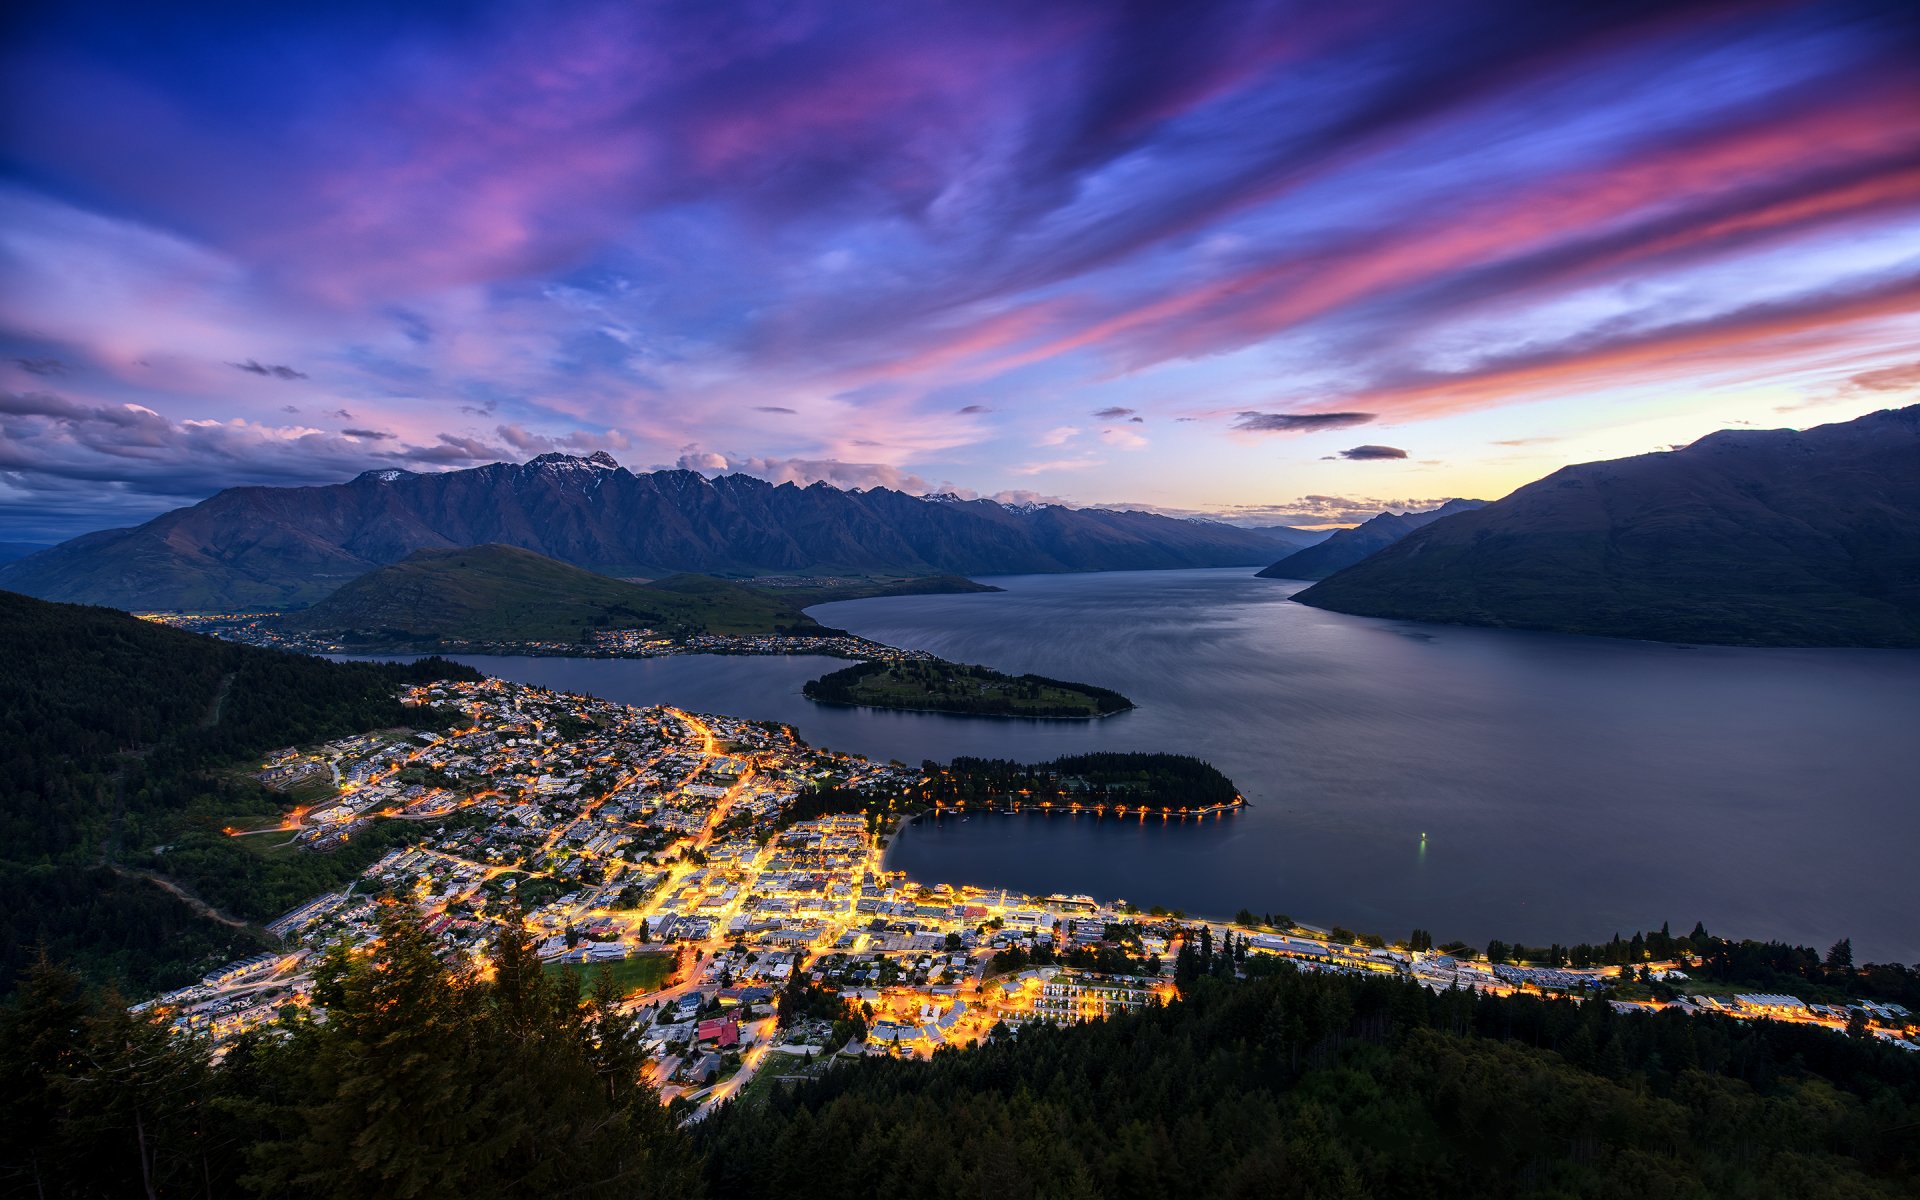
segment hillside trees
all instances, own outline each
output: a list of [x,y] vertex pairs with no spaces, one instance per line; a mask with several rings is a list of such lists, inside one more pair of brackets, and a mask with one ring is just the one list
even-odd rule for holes
[[371,953],[332,952],[321,969],[315,999],[327,1008],[324,1022],[296,1016],[282,1032],[242,1039],[217,1067],[200,1041],[171,1035],[163,1022],[128,1012],[117,996],[87,993],[71,973],[40,963],[0,1019],[0,1082],[6,1086],[0,1175],[9,1193],[83,1197],[241,1195],[272,1197],[680,1197],[699,1193],[698,1163],[641,1074],[639,1032],[606,986],[582,997],[569,976],[545,976],[524,933],[503,933],[490,948],[491,973],[443,950],[408,909],[384,906],[378,945]]

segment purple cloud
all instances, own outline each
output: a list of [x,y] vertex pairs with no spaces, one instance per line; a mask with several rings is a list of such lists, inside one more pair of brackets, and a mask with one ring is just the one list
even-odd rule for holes
[[1341,451],[1338,457],[1347,460],[1383,460],[1404,459],[1409,456],[1405,450],[1393,447],[1380,445],[1363,445]]
[[307,379],[307,374],[285,364],[262,364],[252,359],[241,362],[227,364],[239,370],[253,374],[285,380]]
[[[1895,253],[1920,206],[1920,127],[1888,117],[1920,106],[1910,13],[1874,2],[1547,6],[1507,0],[1357,5],[938,4],[864,8],[801,0],[770,18],[747,5],[644,6],[589,0],[554,11],[489,1],[384,23],[265,8],[242,24],[195,6],[135,6],[97,23],[30,6],[0,54],[18,119],[0,130],[13,175],[1,188],[0,332],[19,372],[57,381],[97,431],[134,403],[175,429],[282,429],[264,378],[297,385],[303,411],[395,435],[378,448],[446,465],[624,439],[658,461],[686,446],[726,446],[765,464],[866,464],[923,479],[969,470],[988,488],[1029,470],[1095,471],[1092,457],[1023,461],[1049,431],[1083,419],[1145,424],[1141,411],[1234,412],[1239,433],[1294,433],[1431,419],[1630,386],[1688,395],[1746,377],[1787,383],[1824,404],[1899,393],[1864,379],[1895,365],[1920,288]],[[1186,482],[1213,477],[1174,436],[1139,458]],[[194,451],[199,490],[252,478],[253,464]],[[232,433],[170,435],[164,446],[254,445]],[[64,480],[61,454],[17,469]],[[338,88],[336,64],[350,45],[356,86]]]
[[1244,411],[1239,414],[1232,427],[1236,431],[1250,432],[1305,433],[1352,427],[1372,422],[1377,414],[1358,412],[1322,413],[1303,414]]

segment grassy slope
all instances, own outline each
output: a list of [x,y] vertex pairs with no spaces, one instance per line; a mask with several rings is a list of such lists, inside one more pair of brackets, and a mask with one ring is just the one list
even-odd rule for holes
[[352,580],[314,607],[286,618],[287,627],[308,632],[356,631],[386,642],[580,640],[584,629],[651,628],[667,633],[749,634],[817,630],[817,625],[780,598],[704,576],[677,576],[645,586],[599,575],[526,550],[496,545],[453,550],[420,551],[397,563]]

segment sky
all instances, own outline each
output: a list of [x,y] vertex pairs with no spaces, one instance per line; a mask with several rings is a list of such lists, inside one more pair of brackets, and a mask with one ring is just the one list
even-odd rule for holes
[[1876,3],[1088,2],[555,4],[25,3],[0,28],[0,539],[46,541],[139,521],[233,485],[334,483],[369,468],[448,469],[604,448],[627,466],[1156,509],[1250,523],[1330,524],[1454,496],[1496,497],[1568,463],[1664,449],[1727,426],[1806,427],[1920,399],[1920,6]]

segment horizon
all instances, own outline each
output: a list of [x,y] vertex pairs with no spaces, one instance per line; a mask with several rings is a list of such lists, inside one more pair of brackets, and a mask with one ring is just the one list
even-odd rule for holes
[[773,21],[735,5],[669,12],[593,3],[558,13],[498,2],[393,14],[379,6],[167,9],[96,2],[22,13],[4,49],[12,102],[0,130],[0,539],[42,542],[139,523],[230,486],[332,483],[369,469],[452,470],[556,450],[763,479],[1206,516],[1233,524],[1349,525],[1383,509],[1501,496],[1562,466],[1684,445],[1718,429],[1824,424],[1910,401],[1920,387],[1920,125],[1896,116],[1920,108],[1920,18],[1888,3],[1639,5],[1570,13],[1484,0],[1443,9],[1380,2],[1334,13],[1251,4],[1114,13],[1105,6],[963,6],[900,15],[801,5]]
[[[924,500],[947,498],[964,501],[984,500],[1010,508],[1058,506],[1120,512],[1143,512],[1176,519],[1201,521],[1251,529],[1281,526],[1307,532],[1330,532],[1353,528],[1374,516],[1393,513],[1405,514],[1435,510],[1457,500],[1476,499],[1488,504],[1506,498],[1445,496],[1426,499],[1390,499],[1377,501],[1377,509],[1340,514],[1352,519],[1342,521],[1308,520],[1293,522],[1202,512],[1183,511],[1122,502],[1074,504],[1054,497],[1035,500],[980,495],[968,489],[917,492],[880,483],[867,486],[855,484],[844,487],[824,479],[811,481],[771,480],[751,472],[722,469],[701,469],[669,464],[635,466],[621,462],[608,451],[598,450],[577,452],[545,451],[524,460],[504,459],[493,462],[417,470],[397,467],[372,467],[348,478],[284,486],[323,487],[347,485],[367,475],[430,475],[503,466],[529,467],[543,460],[567,460],[584,462],[597,457],[613,468],[640,474],[683,471],[709,481],[737,475],[776,487],[823,487],[851,494],[884,489]],[[40,542],[24,537],[0,537],[0,544],[49,548],[60,541]],[[1773,432],[1806,432],[1819,426],[1780,426]],[[1654,449],[1647,454],[1673,453],[1687,449],[1689,444]],[[106,532],[137,525],[102,527],[81,532]],[[1875,411],[1885,413],[1900,411],[1889,407]]]

